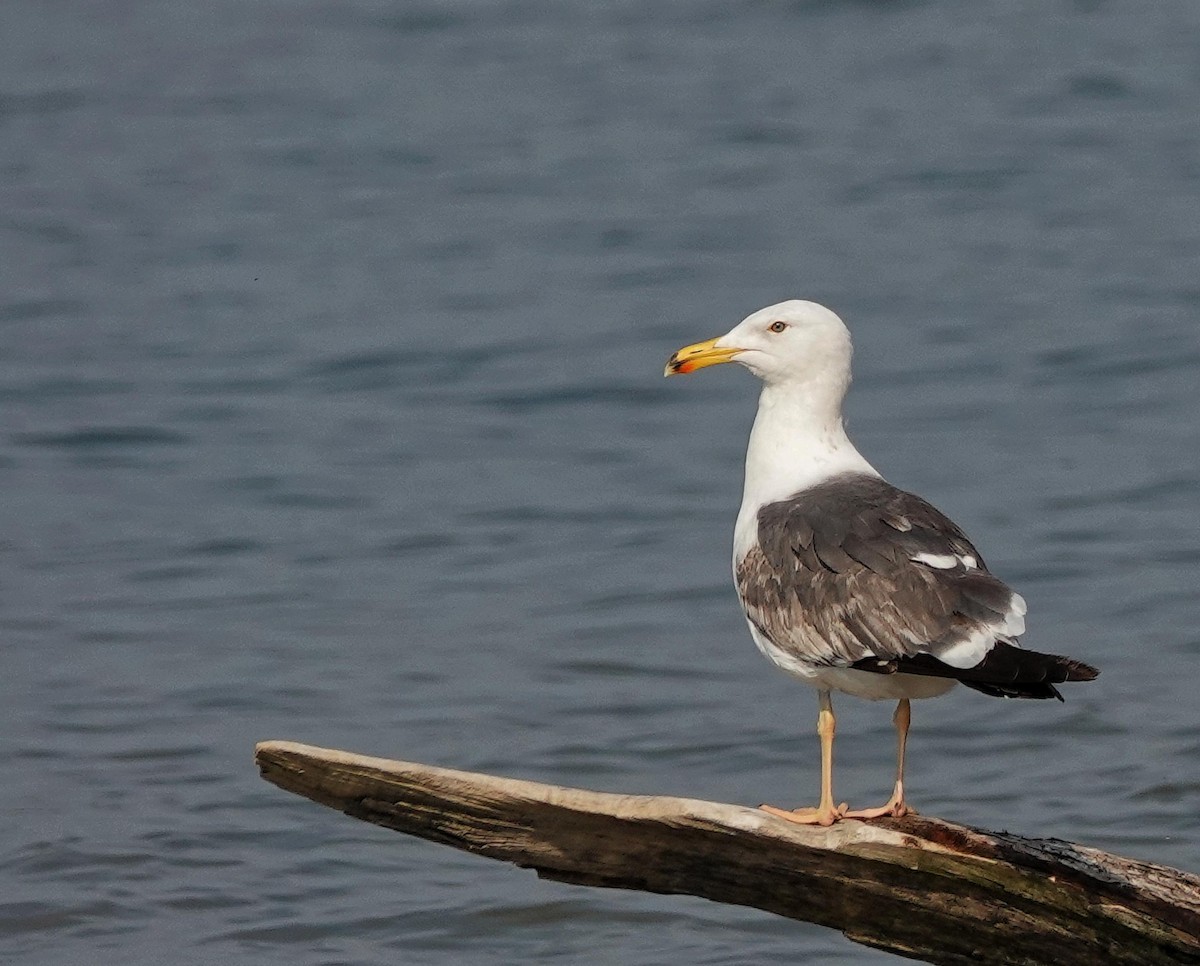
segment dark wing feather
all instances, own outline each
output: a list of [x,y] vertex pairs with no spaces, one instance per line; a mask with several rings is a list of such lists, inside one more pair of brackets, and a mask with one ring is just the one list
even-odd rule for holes
[[896,659],[882,665],[876,659],[866,659],[853,667],[875,673],[904,673],[957,679],[965,685],[986,694],[999,697],[1050,698],[1063,699],[1055,684],[1070,681],[1089,681],[1097,678],[1098,672],[1094,667],[1067,657],[1026,650],[1000,640],[992,648],[980,664],[968,669],[952,668],[928,654]]
[[[848,667],[866,659],[889,661],[925,653],[936,657],[989,625],[1001,626],[1014,598],[1013,592],[986,569],[977,550],[957,526],[927,502],[874,477],[847,474],[759,510],[758,547],[741,560],[736,577],[747,615],[777,648],[817,664]],[[978,566],[930,567],[913,560],[920,555],[974,558]]]

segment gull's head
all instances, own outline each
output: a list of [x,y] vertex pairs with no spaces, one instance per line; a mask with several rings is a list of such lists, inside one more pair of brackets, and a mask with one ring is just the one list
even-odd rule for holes
[[829,309],[811,301],[789,300],[754,312],[723,336],[679,349],[667,363],[665,375],[684,374],[719,363],[735,362],[750,370],[768,385],[795,383],[830,382],[844,386],[848,382],[851,351],[850,335],[842,320]]

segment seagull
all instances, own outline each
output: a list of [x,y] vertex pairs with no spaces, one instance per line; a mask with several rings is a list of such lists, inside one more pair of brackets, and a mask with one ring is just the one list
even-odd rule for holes
[[[760,808],[790,822],[828,826],[844,818],[901,817],[913,811],[904,796],[905,749],[911,718],[910,699],[941,696],[959,683],[989,696],[1063,700],[1056,683],[1093,680],[1099,671],[1075,659],[1022,649],[1017,639],[1025,630],[1026,601],[992,573],[962,530],[923,498],[890,485],[851,443],[843,425],[842,404],[851,379],[852,340],[837,314],[813,301],[789,300],[752,313],[724,336],[681,348],[668,360],[665,375],[684,374],[721,363],[738,362],[764,383],[747,451],[743,499],[734,529],[733,571],[738,596],[755,644],[775,665],[818,689],[822,792],[816,808]],[[897,736],[897,777],[891,798],[881,807],[854,811],[834,803],[832,787],[833,690],[865,699],[898,701],[893,720]]]

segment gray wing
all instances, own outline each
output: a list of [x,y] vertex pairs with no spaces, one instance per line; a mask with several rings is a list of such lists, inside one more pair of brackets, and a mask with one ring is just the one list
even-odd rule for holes
[[976,667],[998,640],[1010,643],[1024,630],[1024,601],[990,572],[962,530],[926,501],[873,477],[846,474],[759,510],[758,545],[738,563],[736,580],[747,618],[776,647],[808,662],[825,666],[879,665],[879,670],[896,670],[896,660],[927,654],[952,667]]

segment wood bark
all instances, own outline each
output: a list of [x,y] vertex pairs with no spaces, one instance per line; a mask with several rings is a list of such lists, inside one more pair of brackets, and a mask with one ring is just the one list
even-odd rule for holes
[[267,781],[351,816],[415,836],[535,870],[543,878],[584,885],[692,895],[755,908],[841,930],[852,941],[937,964],[1200,964],[1200,877],[1056,839],[1034,839],[917,816],[869,822],[843,821],[829,828],[796,826],[749,807],[678,798],[604,793],[370,757],[282,741],[259,743],[255,760]]

